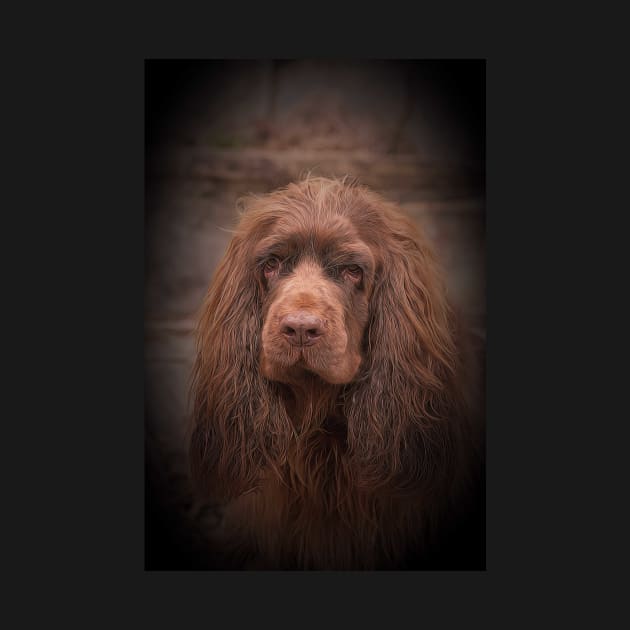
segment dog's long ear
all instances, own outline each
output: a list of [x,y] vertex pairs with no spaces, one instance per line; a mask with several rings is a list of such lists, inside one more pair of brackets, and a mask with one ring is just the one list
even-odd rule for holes
[[192,477],[198,489],[219,500],[227,500],[255,486],[258,472],[264,461],[273,460],[271,452],[279,431],[277,424],[283,421],[285,413],[273,391],[274,385],[261,378],[258,364],[260,333],[262,322],[260,285],[251,264],[253,229],[246,226],[238,229],[216,271],[204,303],[198,326],[197,350],[191,389],[193,405],[189,454]]
[[394,483],[400,487],[422,481],[425,485],[444,475],[443,467],[453,454],[454,431],[458,430],[452,416],[459,413],[457,387],[458,359],[454,318],[438,266],[427,243],[415,226],[391,207],[384,207],[384,225],[376,230],[384,235],[382,246],[378,248],[380,261],[370,304],[370,316],[364,342],[365,359],[359,381],[347,391],[348,443],[359,483],[368,487]]

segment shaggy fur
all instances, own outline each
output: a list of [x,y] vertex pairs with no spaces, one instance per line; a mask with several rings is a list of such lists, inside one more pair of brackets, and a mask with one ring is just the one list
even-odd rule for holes
[[479,469],[483,449],[480,370],[451,307],[434,257],[420,230],[393,205],[365,187],[344,180],[309,178],[270,194],[246,199],[243,215],[209,289],[198,328],[198,350],[193,377],[194,410],[190,444],[191,472],[200,494],[226,504],[223,531],[231,548],[253,554],[260,568],[349,569],[402,568],[409,550],[430,550],[437,534],[468,505],[471,481]]

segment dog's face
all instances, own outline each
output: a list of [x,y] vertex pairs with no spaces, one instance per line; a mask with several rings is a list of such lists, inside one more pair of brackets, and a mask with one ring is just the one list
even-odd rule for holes
[[369,301],[374,282],[375,260],[370,248],[358,236],[357,231],[348,216],[334,215],[317,221],[298,221],[288,215],[278,217],[272,233],[259,242],[255,253],[255,267],[263,294],[263,321],[260,363],[262,374],[268,379],[288,383],[300,382],[306,373],[316,374],[327,383],[342,384],[351,382],[357,374],[362,360],[362,341],[369,314]]

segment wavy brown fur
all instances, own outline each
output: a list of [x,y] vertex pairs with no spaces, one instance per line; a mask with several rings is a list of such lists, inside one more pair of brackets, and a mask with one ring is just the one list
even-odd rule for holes
[[[362,186],[342,180],[308,178],[270,194],[246,200],[243,215],[209,289],[198,328],[198,350],[193,377],[194,410],[190,446],[191,472],[201,495],[226,503],[225,526],[231,545],[256,553],[260,567],[347,569],[400,567],[407,551],[428,546],[446,518],[467,502],[467,486],[482,451],[481,417],[478,411],[479,371],[449,304],[436,261],[422,234],[394,205]],[[307,368],[270,366],[263,375],[263,357],[276,357],[294,351],[269,333],[263,345],[263,326],[271,327],[282,299],[295,301],[298,289],[308,292],[312,277],[322,301],[303,295],[313,311],[344,313],[339,322],[327,330],[326,345],[305,349]],[[341,256],[364,246],[362,281],[327,278],[322,256]],[[263,268],[266,244],[296,239],[298,250],[283,276]],[[347,358],[354,350],[361,361],[355,373],[350,363],[336,376],[329,375],[333,362]],[[291,289],[290,278],[299,271],[307,283]],[[339,349],[347,336],[346,351],[340,354]]]

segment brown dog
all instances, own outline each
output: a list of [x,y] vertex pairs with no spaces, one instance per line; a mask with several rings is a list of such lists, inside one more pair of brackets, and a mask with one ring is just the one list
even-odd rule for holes
[[192,475],[201,494],[226,503],[224,530],[231,544],[256,556],[260,567],[336,569],[402,568],[410,550],[430,550],[442,528],[449,528],[471,499],[471,481],[482,470],[483,422],[480,367],[447,300],[438,267],[423,235],[396,207],[364,187],[338,180],[310,178],[270,194],[250,199],[233,238],[210,286],[199,326],[198,349],[193,381],[194,409],[190,451]]

